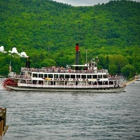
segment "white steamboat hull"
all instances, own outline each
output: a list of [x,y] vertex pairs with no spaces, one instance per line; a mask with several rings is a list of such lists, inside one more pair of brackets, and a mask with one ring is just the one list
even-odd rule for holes
[[72,87],[74,88],[70,87],[69,88],[67,87],[52,87],[54,88],[50,87],[27,87],[11,86],[6,86],[6,88],[10,90],[21,91],[34,91],[49,92],[85,92],[100,93],[112,93],[125,92],[125,87],[121,87],[109,88],[76,88]]

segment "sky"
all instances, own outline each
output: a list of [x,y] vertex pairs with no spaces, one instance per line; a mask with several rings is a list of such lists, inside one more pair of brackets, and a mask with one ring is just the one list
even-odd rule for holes
[[[111,0],[54,0],[52,1],[60,2],[66,4],[68,4],[74,6],[91,6],[96,5],[100,3],[100,4],[105,3],[107,3]],[[140,0],[132,0],[135,1],[140,2]]]

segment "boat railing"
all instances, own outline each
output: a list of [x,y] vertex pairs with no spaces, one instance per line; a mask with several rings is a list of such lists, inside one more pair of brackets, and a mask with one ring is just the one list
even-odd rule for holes
[[122,76],[111,76],[107,78],[110,80],[121,80],[125,78]]
[[27,75],[28,76],[24,75],[21,75],[15,74],[11,76],[10,77],[10,78],[23,79],[31,79],[31,76]]
[[97,73],[98,72],[103,73],[107,73],[109,72],[105,69],[97,70],[76,70],[72,69],[58,68],[45,68],[41,69],[37,68],[27,68],[23,67],[22,69],[21,67],[21,71],[35,72],[39,72],[54,73]]
[[87,85],[83,84],[79,85],[72,84],[68,85],[52,85],[38,84],[30,84],[22,83],[18,83],[18,86],[24,87],[28,87],[43,88],[73,88],[71,87],[76,88],[114,88],[114,85]]
[[[54,78],[50,78],[46,80],[55,81],[88,81],[90,80],[83,78],[82,80],[81,78],[79,79],[75,78],[77,79],[73,78],[64,78],[66,79],[62,78],[58,78],[52,79]],[[21,75],[15,74],[13,75],[12,75],[8,78],[21,79],[26,79],[30,80],[33,78],[29,75]],[[125,78],[121,76],[116,76],[114,77],[113,75],[112,77],[108,77],[108,81],[119,81],[119,83],[123,84],[121,83],[125,83],[123,79]],[[98,81],[98,79],[95,80]],[[42,80],[44,79],[43,77]],[[92,79],[91,80],[92,82]]]

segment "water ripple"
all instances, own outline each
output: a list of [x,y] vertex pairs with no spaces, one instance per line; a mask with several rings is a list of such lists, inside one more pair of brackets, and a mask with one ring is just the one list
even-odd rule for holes
[[78,93],[66,92],[68,93],[62,93],[26,92],[16,92],[14,91],[10,92],[0,88],[0,106],[7,108],[7,124],[10,126],[4,138],[4,140],[54,140],[61,140],[65,139],[72,140],[120,140],[139,140],[140,138],[140,93],[139,95],[140,88],[140,84],[138,81],[137,83],[133,83],[127,87],[126,92],[114,94],[104,94]]

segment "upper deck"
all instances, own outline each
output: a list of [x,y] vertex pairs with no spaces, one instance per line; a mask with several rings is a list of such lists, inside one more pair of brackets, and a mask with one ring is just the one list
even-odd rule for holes
[[96,73],[108,73],[108,70],[104,69],[99,70],[95,69],[91,69],[83,70],[85,69],[77,70],[68,68],[68,69],[61,67],[54,67],[44,68],[44,67],[40,69],[38,68],[30,68],[22,67],[21,70],[21,72],[27,72],[34,73],[32,72],[43,73],[93,73],[91,74]]

